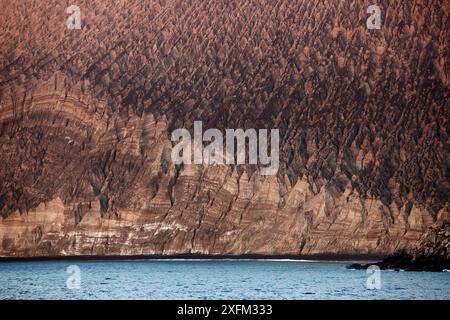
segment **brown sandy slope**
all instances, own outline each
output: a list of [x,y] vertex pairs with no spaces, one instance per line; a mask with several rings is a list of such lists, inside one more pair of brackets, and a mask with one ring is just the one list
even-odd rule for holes
[[[449,218],[449,27],[449,9],[439,0],[378,1],[384,14],[382,30],[367,30],[366,25],[368,1],[246,0],[77,1],[82,13],[82,30],[68,30],[65,26],[67,5],[58,0],[16,1],[0,0],[0,256],[39,256],[197,253],[210,254],[388,254],[398,249],[414,247],[426,229]],[[194,120],[203,120],[205,128],[279,128],[281,132],[281,166],[277,176],[263,177],[256,166],[174,166],[171,161],[170,131],[180,127],[191,128]]]

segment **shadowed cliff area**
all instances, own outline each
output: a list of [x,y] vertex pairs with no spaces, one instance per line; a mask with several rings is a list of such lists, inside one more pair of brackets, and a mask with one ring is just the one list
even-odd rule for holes
[[[52,0],[11,2],[0,0],[0,151],[0,255],[13,256],[152,254],[196,253],[203,254],[364,254],[383,255],[415,246],[427,228],[449,219],[449,88],[450,50],[448,44],[450,26],[449,9],[439,1],[377,1],[382,10],[382,29],[369,31],[366,25],[368,1],[333,0],[317,1],[150,0],[114,1],[77,1],[81,14],[81,30],[68,30],[66,8],[73,3]],[[176,166],[172,163],[170,134],[174,128],[191,128],[198,119],[206,128],[280,129],[280,169],[276,176],[261,176],[256,165],[226,166]]]

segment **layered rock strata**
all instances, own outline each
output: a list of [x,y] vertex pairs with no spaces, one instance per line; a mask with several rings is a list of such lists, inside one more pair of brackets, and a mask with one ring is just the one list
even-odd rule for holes
[[[368,2],[343,0],[314,1],[140,1],[79,1],[83,19],[82,30],[67,30],[65,7],[56,1],[36,1],[31,5],[5,3],[2,12],[0,58],[0,256],[17,257],[80,255],[202,254],[385,255],[415,246],[429,226],[442,224],[449,216],[448,102],[449,88],[448,8],[439,1],[403,1],[384,3],[382,30],[368,30],[366,24]],[[170,156],[173,145],[169,138],[173,128],[192,128],[195,120],[203,121],[206,128],[280,128],[280,169],[275,176],[261,176],[258,166],[194,165],[174,166]]]
[[349,269],[367,269],[368,267],[376,265],[381,269],[393,269],[397,271],[405,270],[406,271],[421,271],[450,272],[450,222],[446,221],[440,227],[430,227],[421,238],[415,248],[411,249],[406,249],[400,250],[389,256],[379,263],[371,264],[353,264],[348,266]]

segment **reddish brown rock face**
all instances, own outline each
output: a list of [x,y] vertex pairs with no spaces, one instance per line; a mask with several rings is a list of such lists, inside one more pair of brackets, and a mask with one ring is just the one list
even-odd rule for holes
[[[414,247],[428,226],[449,220],[448,104],[449,100],[449,11],[440,1],[382,1],[382,29],[369,31],[366,26],[368,2],[343,0],[313,1],[208,1],[204,0],[128,1],[80,1],[82,30],[68,30],[66,7],[58,1],[48,0],[29,3],[2,1],[0,32],[0,256],[38,256],[201,253],[210,254],[388,254],[398,249]],[[203,121],[205,128],[280,129],[280,168],[276,176],[261,176],[258,166],[194,165],[176,166],[172,163],[170,133],[180,127],[191,129],[195,120]]]

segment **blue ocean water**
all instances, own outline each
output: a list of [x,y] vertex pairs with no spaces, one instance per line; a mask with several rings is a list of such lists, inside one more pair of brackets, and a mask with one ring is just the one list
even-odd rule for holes
[[[366,284],[369,275],[363,270],[346,270],[346,263],[315,262],[276,260],[146,260],[94,261],[64,261],[0,262],[0,299],[450,299],[450,273],[408,272],[383,271],[379,272],[381,289],[367,289]],[[69,281],[69,289],[67,283],[74,270],[79,270],[79,289],[73,288],[73,282]]]

